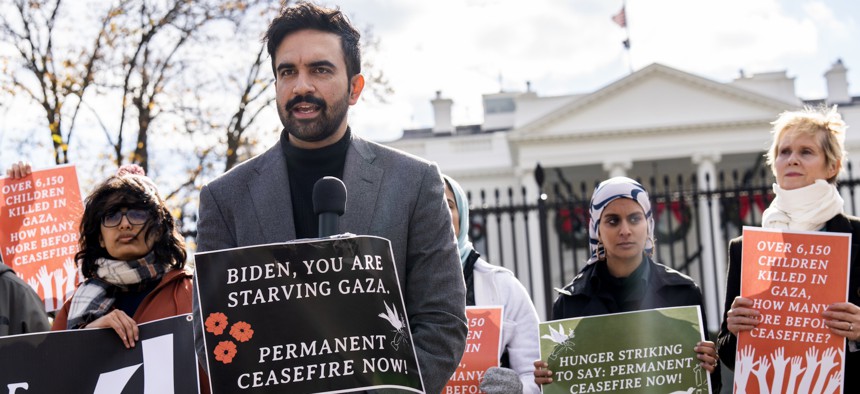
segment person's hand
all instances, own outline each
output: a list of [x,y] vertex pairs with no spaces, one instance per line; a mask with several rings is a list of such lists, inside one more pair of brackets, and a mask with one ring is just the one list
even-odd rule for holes
[[122,340],[126,348],[131,348],[135,346],[135,343],[139,338],[138,324],[124,312],[121,310],[114,310],[109,313],[97,319],[85,326],[85,328],[112,328],[119,336]]
[[539,385],[548,384],[553,382],[552,375],[553,375],[552,371],[548,369],[548,364],[542,360],[536,360],[534,363],[535,370],[533,371],[535,383]]
[[523,391],[523,385],[517,373],[513,369],[498,367],[490,367],[485,373],[483,378],[480,383],[480,390],[487,394],[521,394]]
[[697,358],[701,361],[700,366],[712,374],[718,367],[719,358],[717,352],[714,342],[710,341],[704,341],[698,343],[694,350],[697,354]]
[[755,309],[752,309],[753,303],[751,299],[743,297],[736,297],[732,303],[731,308],[727,313],[726,323],[729,330],[731,332],[735,335],[742,331],[749,331],[756,327],[761,322],[761,315],[759,311]]
[[845,302],[832,304],[821,314],[825,320],[825,325],[828,326],[831,332],[852,341],[857,341],[860,337],[860,307],[851,303]]
[[19,179],[31,174],[32,172],[31,163],[23,161],[18,162],[13,164],[11,168],[7,169],[6,175],[14,179]]

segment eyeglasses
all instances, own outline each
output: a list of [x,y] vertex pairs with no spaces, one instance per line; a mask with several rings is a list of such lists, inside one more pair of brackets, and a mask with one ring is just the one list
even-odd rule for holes
[[123,217],[126,217],[128,221],[131,225],[141,225],[146,223],[149,218],[149,214],[146,210],[136,209],[128,209],[126,212],[118,211],[106,214],[102,219],[102,225],[106,227],[117,227],[121,222]]

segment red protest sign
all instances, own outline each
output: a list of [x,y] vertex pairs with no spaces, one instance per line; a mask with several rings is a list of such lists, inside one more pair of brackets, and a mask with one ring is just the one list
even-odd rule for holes
[[15,270],[22,279],[33,287],[44,301],[47,311],[59,309],[74,290],[77,280],[77,272],[74,262],[74,255],[78,252],[79,224],[83,210],[81,196],[74,166],[61,166],[49,169],[36,171],[21,179],[0,178],[0,188],[2,195],[0,202],[0,252],[4,262]]
[[752,299],[755,308],[762,313],[761,322],[753,330],[740,332],[738,339],[735,372],[735,392],[757,393],[778,392],[841,392],[844,373],[845,339],[832,334],[825,324],[822,314],[830,304],[847,300],[851,235],[842,233],[783,231],[744,227],[740,295]]
[[469,330],[465,350],[461,362],[444,389],[443,394],[468,393],[480,393],[479,386],[486,370],[491,367],[499,367],[503,308],[499,306],[495,307],[473,307],[466,307],[466,314]]

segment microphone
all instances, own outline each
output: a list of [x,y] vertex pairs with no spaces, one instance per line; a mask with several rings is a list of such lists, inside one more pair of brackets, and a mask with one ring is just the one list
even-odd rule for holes
[[312,196],[314,213],[318,216],[319,237],[327,237],[338,233],[338,223],[339,217],[344,213],[347,197],[347,193],[345,185],[340,179],[330,176],[326,176],[317,181],[314,186]]

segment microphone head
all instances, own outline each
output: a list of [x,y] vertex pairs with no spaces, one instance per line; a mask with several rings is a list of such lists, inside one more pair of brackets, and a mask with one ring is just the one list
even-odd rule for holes
[[346,188],[344,184],[340,179],[331,176],[327,176],[318,180],[314,186],[312,196],[314,212],[317,215],[324,213],[335,213],[340,216],[344,213],[347,196]]

